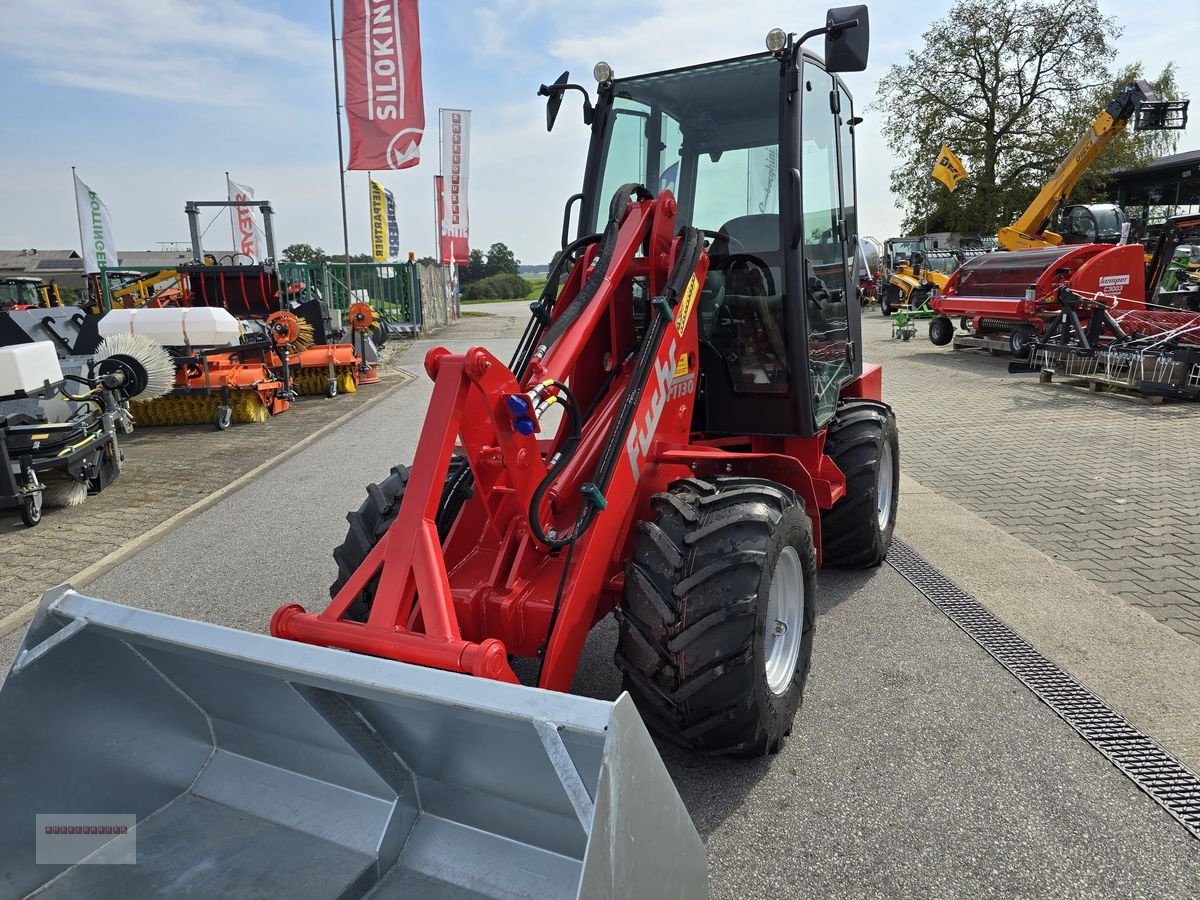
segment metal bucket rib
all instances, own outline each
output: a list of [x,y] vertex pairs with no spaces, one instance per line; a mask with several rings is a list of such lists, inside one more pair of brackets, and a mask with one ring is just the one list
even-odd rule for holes
[[[702,844],[629,697],[611,703],[521,687],[286,641],[96,600],[62,587],[45,594],[0,696],[0,801],[7,812],[0,824],[0,884],[16,895],[122,897],[171,894],[312,897],[479,897],[706,896],[706,871]],[[137,820],[135,865],[35,865],[36,814],[134,814]]]

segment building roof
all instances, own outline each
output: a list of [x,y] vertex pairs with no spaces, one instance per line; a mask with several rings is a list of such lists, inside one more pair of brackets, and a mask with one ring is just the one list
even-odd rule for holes
[[[0,272],[21,272],[36,276],[60,273],[82,272],[83,262],[80,252],[73,250],[56,250],[25,249],[21,250],[0,250]],[[191,251],[175,250],[119,251],[117,255],[121,266],[140,267],[170,267],[191,261]],[[230,255],[233,251],[226,250],[205,250],[205,254],[211,254],[219,258]]]
[[1193,166],[1200,166],[1200,150],[1194,150],[1160,157],[1142,168],[1117,171],[1113,173],[1113,177],[1118,180],[1123,180],[1161,175],[1176,168],[1183,169]]

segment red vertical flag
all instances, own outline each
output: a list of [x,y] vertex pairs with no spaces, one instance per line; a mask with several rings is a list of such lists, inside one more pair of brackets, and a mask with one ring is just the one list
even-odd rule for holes
[[467,200],[469,151],[470,110],[442,109],[441,116],[442,177],[439,186],[439,215],[442,262],[448,262],[452,259],[463,262],[469,259],[469,220]]
[[425,124],[422,87],[418,0],[345,0],[343,12],[343,61],[345,81],[345,105],[350,132],[350,156],[348,168],[354,170],[404,169],[419,163],[419,147]]

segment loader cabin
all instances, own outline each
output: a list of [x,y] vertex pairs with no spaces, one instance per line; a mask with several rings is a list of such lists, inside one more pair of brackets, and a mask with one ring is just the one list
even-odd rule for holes
[[[853,99],[836,72],[865,69],[868,38],[866,6],[830,10],[826,26],[797,40],[776,28],[768,37],[768,52],[703,65],[626,78],[616,77],[605,63],[597,65],[598,97],[594,111],[584,107],[592,129],[580,214],[579,236],[603,231],[611,196],[621,185],[635,181],[655,193],[668,188],[678,201],[678,223],[704,230],[711,267],[700,296],[701,376],[695,426],[713,434],[812,436],[832,419],[842,385],[862,372],[859,300],[853,275],[857,231]],[[825,32],[827,62],[799,47],[804,39]]]

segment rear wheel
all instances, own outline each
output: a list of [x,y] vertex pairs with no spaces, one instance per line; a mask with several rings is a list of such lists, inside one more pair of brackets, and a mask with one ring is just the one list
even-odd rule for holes
[[[347,514],[348,530],[344,541],[332,552],[339,573],[330,588],[330,598],[335,597],[395,521],[409,481],[409,469],[403,466],[394,466],[384,482],[367,485],[367,497],[358,509]],[[455,454],[451,460],[437,519],[439,537],[444,541],[463,504],[473,493],[469,466],[465,457]],[[347,610],[346,618],[356,621],[366,621],[380,577],[375,575]]]
[[830,509],[821,513],[823,562],[828,565],[852,568],[874,567],[882,563],[891,544],[898,504],[899,466],[898,429],[893,411],[884,403],[865,399],[852,399],[841,402],[827,433],[826,452],[847,478],[847,493]]
[[1009,347],[1011,355],[1014,359],[1025,359],[1029,356],[1032,342],[1036,339],[1036,330],[1033,326],[1026,324],[1021,324],[1014,327],[1009,335]]
[[810,666],[815,615],[815,556],[811,526],[802,501],[787,487],[762,479],[732,477],[707,480],[683,479],[652,499],[654,519],[639,523],[632,561],[626,565],[625,606],[617,612],[621,630],[615,660],[646,724],[663,737],[696,751],[752,756],[776,752],[792,726]]
[[929,328],[929,339],[936,346],[943,346],[947,345],[952,341],[955,329],[953,324],[949,318],[944,316],[940,316],[931,320]]

